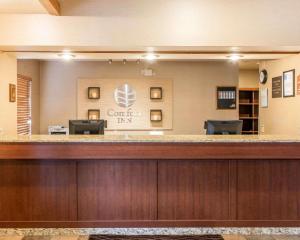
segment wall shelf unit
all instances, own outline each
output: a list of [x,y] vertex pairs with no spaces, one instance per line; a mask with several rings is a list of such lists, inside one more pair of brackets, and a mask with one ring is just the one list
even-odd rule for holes
[[239,119],[243,121],[243,125],[242,134],[254,135],[258,134],[259,109],[259,89],[257,88],[240,88],[239,91]]

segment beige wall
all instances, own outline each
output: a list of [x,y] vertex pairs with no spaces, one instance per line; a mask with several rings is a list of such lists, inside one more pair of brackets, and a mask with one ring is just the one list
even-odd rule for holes
[[279,76],[282,76],[283,71],[291,70],[292,69],[296,69],[296,79],[300,72],[300,54],[295,56],[289,57],[281,60],[271,61],[266,61],[262,63],[260,67],[261,69],[265,68],[268,72],[268,82],[264,85],[260,85],[260,88],[264,88],[267,87],[269,92],[268,96],[269,104],[268,108],[260,108],[260,127],[261,133],[268,134],[300,134],[300,95],[296,95],[295,97],[283,98],[276,98],[272,99],[272,78]]
[[[156,73],[155,79],[168,79],[173,80],[173,130],[167,132],[175,134],[199,134],[204,133],[203,128],[204,121],[207,119],[237,119],[238,115],[237,110],[216,110],[216,86],[238,86],[238,66],[234,64],[226,62],[157,62],[150,66]],[[119,62],[113,62],[112,66],[105,62],[82,62],[41,61],[40,106],[40,123],[41,133],[47,133],[47,129],[48,125],[62,124],[67,125],[69,119],[76,119],[76,105],[77,81],[80,78],[119,79],[125,78],[130,79],[140,79],[145,82],[149,79],[142,76],[140,72],[144,67],[143,63],[138,65],[134,62],[129,62],[125,65]]]
[[30,77],[32,80],[32,134],[39,134],[40,128],[40,61],[36,60],[18,60],[17,69],[18,74],[21,74],[25,76]]
[[259,86],[259,70],[252,70],[240,69],[239,72],[239,88],[258,88]]
[[17,134],[17,102],[9,102],[9,84],[16,84],[17,80],[17,61],[15,57],[4,53],[0,53],[0,133],[7,134]]

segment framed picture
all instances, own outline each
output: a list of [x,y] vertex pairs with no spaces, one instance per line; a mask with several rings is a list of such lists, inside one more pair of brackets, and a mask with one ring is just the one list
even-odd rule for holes
[[9,84],[9,102],[16,102],[16,85],[14,84]]
[[292,70],[291,70],[283,72],[283,97],[294,97],[295,95],[295,69],[294,69]]
[[262,90],[261,88],[260,95],[260,99],[261,103],[260,103],[262,108],[267,108],[268,106],[268,88],[263,88]]
[[272,98],[282,98],[282,76],[280,76],[272,78]]
[[228,86],[230,87],[218,87],[216,88],[217,96],[217,109],[236,109],[236,87],[232,86],[233,87]]

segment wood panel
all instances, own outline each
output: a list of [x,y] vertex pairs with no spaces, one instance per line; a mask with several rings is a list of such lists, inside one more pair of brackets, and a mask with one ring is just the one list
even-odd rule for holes
[[80,161],[78,164],[78,221],[89,220],[153,220],[157,218],[157,161],[132,161],[105,160],[101,161]]
[[273,160],[255,161],[251,161],[238,161],[237,195],[238,202],[237,206],[238,218],[240,220],[300,220],[300,161],[279,161]]
[[8,143],[10,144],[0,143],[0,159],[52,159],[56,160],[67,159],[79,160],[86,159],[93,159],[97,160],[104,159],[155,159],[196,159],[200,160],[204,159],[221,160],[226,159],[230,160],[239,159],[281,159],[285,161],[288,159],[300,159],[300,143],[250,143],[244,142],[228,143],[217,143],[213,142],[207,143],[116,143],[103,143],[98,143]]
[[76,204],[77,200],[76,195],[76,163],[62,161],[58,162],[46,161],[31,161],[0,161],[0,221],[69,221],[76,220]]
[[159,161],[158,166],[158,219],[161,220],[167,219],[172,220],[182,220],[187,219],[191,220],[200,219],[229,219],[229,161],[212,161]]

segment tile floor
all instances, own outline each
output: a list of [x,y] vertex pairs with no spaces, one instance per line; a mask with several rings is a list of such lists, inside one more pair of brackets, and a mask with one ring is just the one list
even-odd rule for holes
[[[300,235],[275,235],[257,236],[253,236],[249,235],[245,236],[241,235],[223,235],[224,239],[227,240],[300,240]],[[88,240],[88,236],[79,236],[73,235],[75,236],[25,236],[27,237],[19,236],[0,236],[0,240]]]

